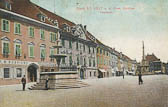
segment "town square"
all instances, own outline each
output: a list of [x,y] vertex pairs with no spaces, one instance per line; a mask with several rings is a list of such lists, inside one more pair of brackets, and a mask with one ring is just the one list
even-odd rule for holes
[[168,41],[167,31],[168,17],[168,2],[163,0],[144,1],[118,0],[106,0],[102,1],[94,0],[92,1],[88,0],[84,1],[80,0],[30,0],[0,0],[0,107],[74,107],[168,107],[168,57],[167,53]]

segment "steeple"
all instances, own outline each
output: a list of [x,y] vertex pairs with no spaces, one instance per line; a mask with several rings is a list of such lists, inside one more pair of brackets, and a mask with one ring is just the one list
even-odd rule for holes
[[144,47],[144,41],[142,41],[143,48],[142,46],[143,50],[143,54],[142,59],[144,61],[145,60],[145,56]]

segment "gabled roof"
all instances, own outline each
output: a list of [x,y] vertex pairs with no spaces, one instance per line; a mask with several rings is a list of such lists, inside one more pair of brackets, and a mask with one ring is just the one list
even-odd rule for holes
[[149,61],[160,61],[160,59],[159,59],[153,54],[149,55],[149,53],[146,57],[146,60]]

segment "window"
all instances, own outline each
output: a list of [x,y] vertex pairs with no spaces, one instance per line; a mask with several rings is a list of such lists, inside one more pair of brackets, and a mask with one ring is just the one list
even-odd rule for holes
[[86,59],[84,57],[84,66],[86,66]]
[[4,19],[2,19],[1,22],[1,30],[7,32],[11,31],[10,30],[10,22],[8,20]]
[[91,67],[91,59],[89,59],[89,67]]
[[21,34],[21,27],[20,23],[14,23],[14,30],[15,34]]
[[99,48],[97,48],[97,53],[99,53]]
[[72,65],[72,56],[69,56],[69,63],[71,67]]
[[61,41],[63,48],[65,45],[65,40],[62,39],[62,43]]
[[65,58],[66,57],[62,58],[62,64],[65,64]]
[[78,50],[78,42],[76,42],[76,50]]
[[70,39],[69,44],[69,48],[72,49],[72,41]]
[[89,55],[91,51],[90,49],[90,46],[88,46],[89,51]]
[[45,22],[45,16],[42,16],[41,14],[41,21],[44,22]]
[[54,69],[51,69],[51,72],[54,72]]
[[51,31],[50,36],[50,40],[51,42],[55,42],[57,38],[56,35],[56,33],[52,33]]
[[11,5],[7,0],[5,3],[5,8],[9,10],[11,10]]
[[44,47],[40,47],[40,57],[41,59],[45,59],[46,55],[46,52]]
[[90,76],[91,78],[92,74],[90,71]]
[[83,50],[85,53],[85,44],[83,44]]
[[34,45],[29,45],[29,57],[34,57]]
[[11,69],[7,68],[4,68],[4,78],[9,78],[10,77],[10,73],[9,70]]
[[95,67],[95,58],[93,61],[93,67]]
[[20,68],[16,68],[16,77],[18,78],[22,77],[22,69]]
[[95,51],[93,47],[93,49],[93,54]]
[[103,52],[104,56],[105,54],[105,49]]
[[77,57],[77,65],[79,65],[79,61],[80,63],[79,58],[79,57]]
[[54,55],[54,48],[50,48],[50,55]]
[[21,45],[19,44],[15,44],[15,56],[21,56]]
[[9,42],[2,42],[3,44],[2,43],[3,50],[2,51],[3,53],[1,54],[5,55],[9,55]]
[[100,54],[102,54],[102,49],[100,49]]
[[33,27],[29,27],[29,35],[30,37],[34,37],[34,28]]
[[42,40],[45,40],[44,30],[42,29],[40,29],[40,36]]

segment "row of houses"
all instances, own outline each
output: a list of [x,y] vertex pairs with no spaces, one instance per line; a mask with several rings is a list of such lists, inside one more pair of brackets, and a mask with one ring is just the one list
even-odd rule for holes
[[87,26],[80,24],[76,24],[45,9],[40,7],[28,0],[0,0],[0,85],[13,84],[20,83],[20,80],[23,75],[26,75],[27,81],[30,82],[34,82],[39,80],[41,72],[53,72],[57,71],[58,65],[54,58],[49,57],[55,53],[53,46],[60,45],[63,47],[59,50],[61,54],[65,54],[68,56],[61,60],[60,67],[61,71],[78,71],[79,78],[83,79],[92,78],[102,77],[119,76],[125,74],[135,74],[137,67],[137,62],[131,59],[127,56],[113,48],[107,46],[100,41],[93,35],[87,30]]

